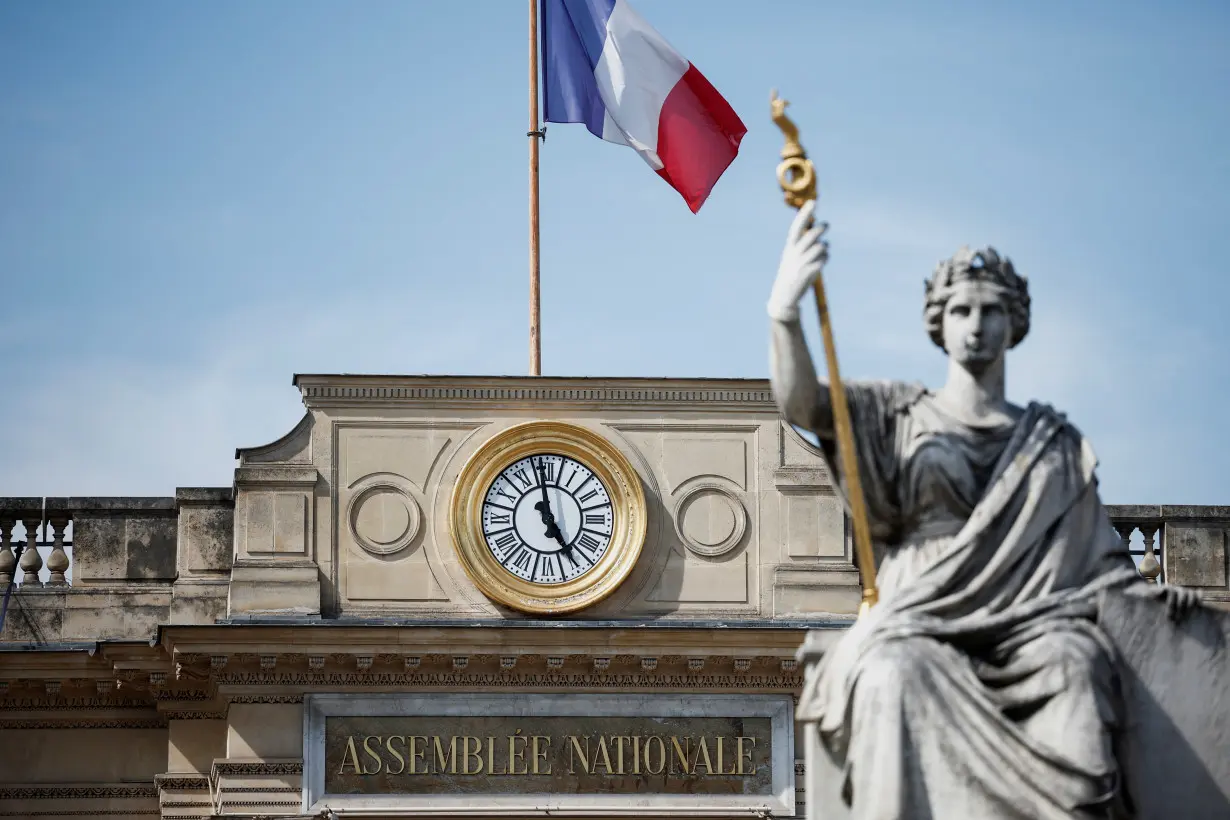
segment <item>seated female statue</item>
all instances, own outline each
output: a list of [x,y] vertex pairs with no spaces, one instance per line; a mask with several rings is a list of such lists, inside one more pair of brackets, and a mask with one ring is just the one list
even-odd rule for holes
[[[1121,790],[1113,740],[1120,717],[1114,655],[1096,621],[1096,596],[1111,588],[1166,596],[1174,618],[1191,610],[1196,594],[1180,588],[1144,584],[1098,496],[1093,449],[1063,416],[1044,404],[1014,405],[1005,399],[1005,354],[1025,338],[1031,324],[1028,285],[1008,259],[989,249],[961,252],[939,265],[926,285],[925,324],[931,338],[948,356],[948,382],[938,390],[894,382],[848,384],[847,390],[857,458],[879,561],[879,602],[835,644],[806,683],[798,718],[817,721],[821,739],[843,772],[842,795],[853,817],[868,820],[915,818],[1096,818],[1113,816]],[[771,377],[777,402],[787,422],[815,433],[833,466],[833,415],[828,388],[817,377],[798,320],[798,304],[828,260],[823,226],[808,228],[814,203],[807,204],[792,225],[767,310],[772,320]]]

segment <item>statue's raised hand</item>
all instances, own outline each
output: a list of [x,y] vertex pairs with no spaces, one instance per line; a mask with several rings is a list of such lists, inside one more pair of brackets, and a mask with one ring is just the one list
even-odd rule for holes
[[768,315],[777,321],[788,322],[797,320],[799,315],[798,303],[819,277],[828,258],[828,244],[822,238],[828,227],[827,223],[813,225],[812,218],[815,206],[815,200],[809,200],[799,210],[790,227],[777,274],[767,306]]

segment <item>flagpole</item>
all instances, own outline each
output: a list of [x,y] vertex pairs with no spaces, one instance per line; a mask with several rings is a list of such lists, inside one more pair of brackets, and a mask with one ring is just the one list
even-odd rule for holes
[[527,134],[529,141],[529,252],[530,282],[529,294],[530,306],[529,341],[530,346],[529,369],[531,376],[541,376],[540,315],[539,203],[539,139],[544,136],[539,119],[538,8],[538,0],[528,0],[529,6],[529,130]]

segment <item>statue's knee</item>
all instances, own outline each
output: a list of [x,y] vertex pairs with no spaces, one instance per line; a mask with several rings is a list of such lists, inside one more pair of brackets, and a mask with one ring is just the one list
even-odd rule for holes
[[1096,642],[1081,635],[1059,632],[1052,636],[1039,639],[1039,650],[1062,670],[1063,678],[1071,685],[1087,684],[1097,686],[1104,684],[1113,676],[1113,666],[1110,659]]

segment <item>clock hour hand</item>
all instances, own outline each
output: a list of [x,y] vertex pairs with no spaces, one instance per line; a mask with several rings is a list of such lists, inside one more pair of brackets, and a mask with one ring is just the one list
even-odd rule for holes
[[563,538],[562,534],[551,510],[545,479],[545,473],[542,469],[540,462],[532,462],[539,481],[539,485],[542,492],[543,500],[535,503],[534,508],[540,512],[541,520],[546,527],[545,536],[554,539],[561,545],[562,551],[571,563],[574,563],[571,552],[572,548]]
[[549,537],[553,537],[561,546],[562,552],[568,559],[571,563],[575,564],[572,555],[572,547],[564,539],[558,525],[553,524],[546,534]]

